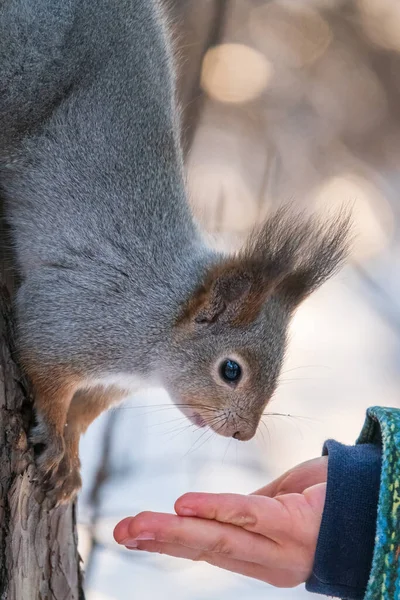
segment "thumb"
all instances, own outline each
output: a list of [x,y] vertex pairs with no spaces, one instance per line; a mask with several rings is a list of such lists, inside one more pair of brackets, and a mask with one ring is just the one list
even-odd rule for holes
[[312,486],[303,491],[303,495],[304,495],[313,511],[321,518],[323,513],[326,496],[326,490],[327,486],[326,481]]
[[324,456],[307,461],[294,467],[266,486],[253,493],[255,495],[260,495],[273,497],[290,493],[303,493],[304,490],[316,484],[326,482],[327,478],[328,461],[328,457]]

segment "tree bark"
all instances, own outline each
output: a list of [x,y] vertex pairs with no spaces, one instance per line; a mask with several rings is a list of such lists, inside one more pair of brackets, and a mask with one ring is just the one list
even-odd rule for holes
[[74,505],[48,510],[44,498],[35,482],[35,469],[33,451],[28,445],[27,434],[32,418],[32,396],[15,360],[11,299],[13,287],[12,260],[9,254],[9,244],[3,218],[0,213],[0,431],[0,600],[83,600],[82,576],[77,545],[76,522],[76,509]]

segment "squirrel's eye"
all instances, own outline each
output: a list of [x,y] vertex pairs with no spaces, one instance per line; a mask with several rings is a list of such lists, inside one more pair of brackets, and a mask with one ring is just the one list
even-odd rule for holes
[[220,372],[222,379],[229,383],[236,383],[241,379],[242,370],[239,364],[231,359],[227,359],[221,364],[220,368]]

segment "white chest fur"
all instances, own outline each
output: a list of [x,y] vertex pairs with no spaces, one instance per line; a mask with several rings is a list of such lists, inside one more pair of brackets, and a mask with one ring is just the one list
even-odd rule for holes
[[132,394],[143,388],[148,387],[152,384],[149,380],[127,373],[117,373],[113,374],[109,374],[95,379],[88,380],[87,384],[88,388],[100,386],[105,388],[114,387],[126,392],[128,394]]

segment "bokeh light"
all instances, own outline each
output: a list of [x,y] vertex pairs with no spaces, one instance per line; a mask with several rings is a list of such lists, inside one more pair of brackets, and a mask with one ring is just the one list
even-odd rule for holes
[[396,0],[357,0],[357,4],[360,12],[360,20],[366,34],[370,40],[378,47],[390,50],[400,51],[400,30],[399,26],[400,16],[400,3]]
[[251,35],[257,46],[275,64],[293,68],[302,68],[313,63],[324,54],[332,40],[332,32],[326,20],[317,12],[299,2],[286,5],[282,3],[270,2],[253,9],[250,18],[250,29]]
[[242,103],[247,102],[259,96],[266,87],[273,71],[271,63],[260,53],[251,47],[240,44],[222,44],[208,50],[204,57],[201,76],[201,85],[210,97],[221,102],[232,103]]

